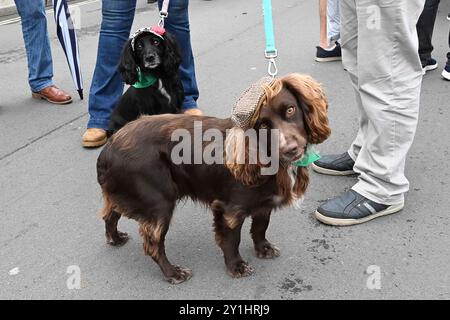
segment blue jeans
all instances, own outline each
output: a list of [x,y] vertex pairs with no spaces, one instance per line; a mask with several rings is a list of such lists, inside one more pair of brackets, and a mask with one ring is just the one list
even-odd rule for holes
[[331,44],[333,44],[340,39],[340,19],[339,0],[328,0],[327,3],[327,36]]
[[[117,69],[122,49],[129,37],[134,18],[136,4],[136,0],[102,0],[102,19],[96,65],[89,95],[89,111],[90,117],[87,127],[107,129],[112,111],[123,92],[124,85],[121,77]],[[188,0],[170,0],[169,15],[165,22],[166,29],[176,37],[180,45],[182,53],[182,63],[179,70],[185,93],[185,99],[181,108],[186,109],[197,107],[198,91],[195,74],[194,60],[191,47],[188,12]],[[158,20],[159,16],[152,17],[155,25]],[[162,0],[158,3],[161,5]]]
[[[195,72],[195,67],[193,54],[191,45],[190,34],[189,19],[188,10],[189,0],[171,0],[168,11],[169,15],[165,21],[165,26],[166,30],[175,36],[181,48],[182,60],[179,70],[179,74],[184,88],[185,98],[182,107],[184,109],[196,108],[199,95]],[[158,0],[159,9],[161,8],[163,0]]]
[[21,18],[22,30],[28,62],[28,79],[31,90],[35,92],[39,91],[53,84],[52,80],[53,76],[53,71],[51,51],[47,28],[44,0],[15,0],[17,10]]

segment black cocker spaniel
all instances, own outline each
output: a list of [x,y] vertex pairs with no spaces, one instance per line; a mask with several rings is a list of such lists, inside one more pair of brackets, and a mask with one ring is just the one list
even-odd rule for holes
[[127,123],[136,119],[143,115],[151,115],[169,113],[180,113],[184,95],[183,87],[178,74],[178,69],[181,62],[180,50],[174,37],[161,27],[153,26],[154,27],[138,29],[127,42],[123,50],[118,68],[125,83],[131,85],[120,99],[112,113],[107,134],[112,135]]

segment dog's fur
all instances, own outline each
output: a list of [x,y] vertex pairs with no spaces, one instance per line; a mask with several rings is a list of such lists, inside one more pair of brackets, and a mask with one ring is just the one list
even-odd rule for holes
[[147,88],[135,88],[131,85],[118,102],[111,116],[108,132],[110,136],[127,123],[136,119],[142,115],[151,115],[169,113],[180,113],[184,97],[184,93],[182,84],[178,74],[178,69],[181,62],[181,58],[179,48],[176,41],[173,36],[166,32],[163,40],[151,33],[143,33],[138,36],[135,41],[135,51],[131,45],[131,38],[126,44],[122,52],[121,59],[119,65],[119,70],[125,83],[132,85],[138,81],[138,68],[145,74],[150,74],[159,79],[155,84]]
[[[107,242],[112,245],[120,245],[126,242],[127,236],[117,230],[117,222],[122,215],[138,221],[144,242],[144,251],[158,264],[167,280],[172,283],[180,283],[190,278],[192,273],[189,269],[171,265],[165,254],[164,241],[177,201],[187,197],[208,205],[213,212],[216,241],[223,251],[227,270],[234,277],[248,276],[254,270],[240,257],[239,248],[242,225],[246,217],[252,217],[251,233],[257,258],[273,258],[279,256],[279,250],[266,239],[266,230],[273,210],[290,204],[303,196],[308,184],[308,168],[291,166],[290,161],[302,154],[307,144],[317,144],[323,142],[330,134],[327,115],[327,102],[320,85],[308,76],[292,74],[279,79],[271,90],[266,88],[266,100],[253,124],[254,129],[264,127],[280,130],[280,167],[276,175],[261,176],[258,165],[185,164],[175,165],[171,160],[171,152],[176,142],[171,141],[171,135],[176,129],[183,128],[193,133],[195,121],[202,121],[203,131],[212,128],[220,129],[224,136],[227,129],[234,129],[230,119],[180,115],[145,116],[129,124],[116,133],[103,150],[97,161],[98,182],[101,186],[104,198],[104,207],[100,213],[105,222]],[[232,139],[226,139],[226,150],[242,147],[233,144]]]

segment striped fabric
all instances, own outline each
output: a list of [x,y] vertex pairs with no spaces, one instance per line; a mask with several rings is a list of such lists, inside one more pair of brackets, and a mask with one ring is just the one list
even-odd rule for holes
[[66,0],[52,0],[54,11],[54,15],[57,28],[57,35],[66,56],[73,80],[80,97],[80,99],[83,99],[83,81],[81,71],[79,49],[75,30]]

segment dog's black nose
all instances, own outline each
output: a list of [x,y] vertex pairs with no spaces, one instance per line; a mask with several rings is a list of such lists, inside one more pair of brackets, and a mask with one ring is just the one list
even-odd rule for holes
[[147,55],[149,56],[145,56],[144,60],[146,61],[144,62],[150,63],[154,63],[155,61],[155,56],[153,55]]

